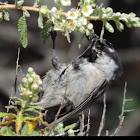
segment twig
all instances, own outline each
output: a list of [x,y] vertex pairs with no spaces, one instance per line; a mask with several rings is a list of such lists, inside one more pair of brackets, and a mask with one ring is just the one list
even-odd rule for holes
[[98,136],[100,136],[104,126],[105,120],[106,106],[106,93],[104,93],[103,103],[104,103],[103,111],[102,118],[101,120],[99,129],[97,137]]
[[[0,5],[0,9],[13,9],[25,11],[25,10],[29,11],[40,12],[39,8],[28,6],[18,6],[10,4],[6,4],[6,3],[2,5]],[[89,20],[101,20],[100,16],[89,16],[89,18],[88,16]],[[66,12],[62,12],[61,10],[56,12],[60,15],[66,16],[68,14]],[[108,20],[110,19],[109,17]]]
[[[115,130],[113,134],[110,136],[114,136],[118,134],[118,133],[122,127],[124,120],[125,117],[124,114],[126,111],[124,108],[126,101],[130,101],[130,99],[126,99],[126,92],[127,82],[125,82],[124,90],[123,97],[122,110],[121,115],[120,113],[119,118],[120,122],[118,126]],[[130,109],[129,111],[131,111]],[[128,110],[127,111],[128,113]]]
[[106,130],[106,136],[109,136],[109,132],[110,131]]
[[67,89],[67,85],[66,84],[66,88],[63,100],[61,103],[59,108],[55,116],[54,123],[51,127],[49,131],[47,136],[49,136],[51,132],[51,131],[54,127],[56,123],[55,123],[63,107],[66,94]]
[[34,11],[35,12],[39,12],[39,8],[32,7],[28,6],[21,6],[21,7],[14,5],[10,4],[6,4],[4,5],[0,5],[0,9],[11,9],[24,10],[22,11],[27,10]]
[[79,118],[80,122],[80,136],[83,136],[84,134],[84,113],[82,111],[82,117]]
[[89,108],[88,117],[87,128],[86,132],[86,136],[90,135],[88,134],[90,127],[90,110]]
[[16,90],[17,82],[17,78],[18,74],[17,76],[18,69],[20,65],[19,64],[19,60],[20,50],[20,46],[18,49],[18,54],[16,64],[16,68],[15,77],[14,90],[14,94],[16,94]]
[[[12,90],[8,104],[9,106],[11,102],[11,98],[13,95],[14,92],[16,95],[16,89],[17,77],[17,73],[19,65],[18,66],[20,52],[20,48],[18,48],[18,54],[16,64],[16,73],[15,78],[14,89],[14,91],[12,87]],[[6,112],[8,113],[9,112],[9,108],[8,107]],[[2,120],[3,123],[5,120],[5,116]]]

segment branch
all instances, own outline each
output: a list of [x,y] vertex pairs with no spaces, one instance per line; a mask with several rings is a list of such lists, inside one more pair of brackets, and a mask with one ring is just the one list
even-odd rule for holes
[[[34,7],[30,6],[18,6],[10,4],[5,4],[7,5],[0,5],[0,9],[3,9],[1,10],[6,9],[13,9],[25,11],[25,10],[30,11],[39,12],[40,11],[39,8]],[[66,16],[67,13],[66,12],[58,11],[58,14]]]
[[0,9],[15,9],[24,11],[25,10],[34,11],[35,12],[39,12],[39,8],[28,6],[24,6],[18,7],[20,6],[17,7],[16,5],[6,4],[7,5],[2,5],[1,4]]
[[84,114],[82,111],[82,116],[79,118],[80,122],[80,136],[84,136],[85,132],[84,134],[84,117],[85,119]]
[[20,50],[20,46],[18,49],[18,54],[16,63],[16,67],[15,78],[14,88],[15,92],[14,90],[15,93],[13,94],[16,94],[16,90],[17,82],[17,78],[18,74],[17,74],[19,66],[21,66],[19,64],[19,60]]
[[[18,6],[10,4],[6,4],[4,5],[0,5],[0,9],[3,9],[1,10],[6,9],[13,9],[25,11],[25,10],[29,11],[40,12],[40,9],[35,7],[29,6]],[[102,19],[98,16],[92,16],[88,17],[90,20],[100,20]],[[67,14],[67,12],[62,12],[61,10],[56,12],[60,15],[62,15],[66,16]]]
[[103,103],[104,103],[103,111],[102,118],[101,120],[99,129],[97,137],[98,136],[100,136],[103,129],[105,120],[106,106],[106,93],[104,93]]
[[132,99],[126,99],[126,92],[127,82],[125,82],[124,90],[123,97],[122,110],[121,114],[119,116],[119,120],[120,122],[118,126],[115,130],[113,134],[110,136],[114,136],[117,135],[122,127],[122,124],[123,126],[125,116],[124,115],[125,112],[129,112],[134,111],[134,109],[126,110],[124,108],[126,102],[128,101],[132,101]]

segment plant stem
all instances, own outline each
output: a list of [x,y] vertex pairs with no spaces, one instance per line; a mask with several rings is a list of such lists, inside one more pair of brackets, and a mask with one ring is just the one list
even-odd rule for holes
[[[18,6],[18,7],[15,5],[9,4],[5,4],[7,5],[0,5],[0,9],[12,9],[23,10],[21,11],[27,10],[37,12],[39,12],[39,8],[28,6]],[[58,14],[64,15],[68,14],[67,13],[60,11],[58,11]]]
[[7,5],[2,5],[1,4],[0,9],[14,9],[23,10],[21,11],[27,10],[32,11],[39,12],[39,8],[32,7],[28,6],[24,6],[18,7],[20,6],[16,7],[16,5],[6,4]]
[[[24,11],[24,10],[38,12],[40,11],[39,8],[34,7],[30,6],[18,6],[18,7],[15,5],[9,4],[5,4],[7,5],[0,5],[0,9],[3,9],[1,10],[6,9],[15,9]],[[89,18],[89,20],[100,20],[100,17],[98,16],[91,16],[87,18]],[[62,12],[61,10],[57,12],[59,13],[58,14],[66,16],[67,12]]]

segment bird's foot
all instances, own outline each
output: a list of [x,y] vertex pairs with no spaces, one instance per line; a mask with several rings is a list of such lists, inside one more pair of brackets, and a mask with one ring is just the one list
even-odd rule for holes
[[58,69],[59,64],[58,63],[58,58],[57,57],[53,57],[52,60],[52,64],[56,70],[57,69]]

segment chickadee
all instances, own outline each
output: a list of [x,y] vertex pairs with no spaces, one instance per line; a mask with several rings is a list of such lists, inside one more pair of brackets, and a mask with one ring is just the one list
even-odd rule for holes
[[111,43],[110,44],[107,40],[103,39],[102,43],[98,36],[94,34],[93,37],[91,37],[88,49],[81,55],[76,59],[69,63],[59,64],[61,63],[56,63],[57,65],[46,73],[46,75],[43,81],[43,91],[44,93],[40,101],[34,104],[44,107],[47,111],[48,110],[47,114],[45,118],[49,123],[54,121],[55,116],[60,106],[61,105],[62,105],[62,109],[55,123],[58,123],[65,120],[66,119],[76,113],[83,110],[85,107],[91,105],[91,103],[95,102],[96,99],[102,95],[105,91],[110,82],[110,81],[114,80],[121,74],[122,68],[119,58]]

